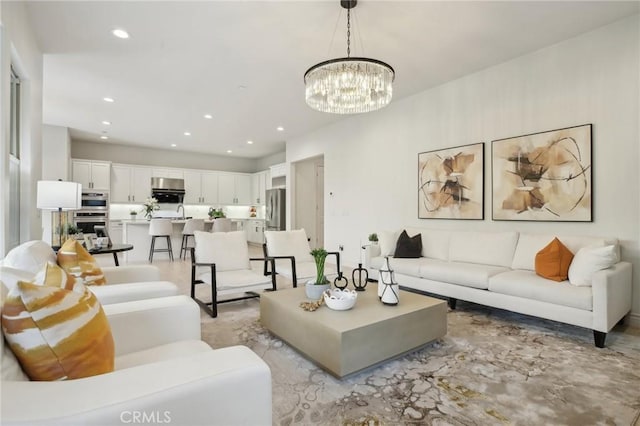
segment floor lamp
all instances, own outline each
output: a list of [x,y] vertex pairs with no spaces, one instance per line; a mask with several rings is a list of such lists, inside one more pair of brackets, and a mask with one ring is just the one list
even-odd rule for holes
[[74,210],[78,210],[81,206],[82,185],[79,183],[59,180],[57,181],[37,181],[37,208],[44,210],[51,210],[52,221],[51,224],[51,244],[54,249],[59,249],[65,241],[67,234],[67,211]]

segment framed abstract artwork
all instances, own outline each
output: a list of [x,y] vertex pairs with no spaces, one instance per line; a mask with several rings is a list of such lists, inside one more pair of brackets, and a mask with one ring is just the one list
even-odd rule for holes
[[482,220],[484,216],[484,142],[468,145],[420,153],[418,155],[418,218],[423,219],[461,219]]
[[592,209],[592,124],[578,126],[492,141],[492,220],[589,222],[593,220]]

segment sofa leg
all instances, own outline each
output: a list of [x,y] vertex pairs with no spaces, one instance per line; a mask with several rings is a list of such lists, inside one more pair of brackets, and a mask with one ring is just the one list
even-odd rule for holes
[[450,309],[454,310],[456,309],[456,305],[457,299],[449,297],[447,301]]
[[604,348],[605,345],[605,341],[607,333],[594,330],[593,330],[595,346],[599,348]]

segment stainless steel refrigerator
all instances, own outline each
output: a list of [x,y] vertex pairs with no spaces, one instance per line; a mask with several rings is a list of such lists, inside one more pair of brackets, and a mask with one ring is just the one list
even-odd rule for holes
[[276,231],[286,230],[286,207],[285,200],[286,190],[282,188],[277,189],[272,189],[266,190],[266,215],[265,220],[266,230]]

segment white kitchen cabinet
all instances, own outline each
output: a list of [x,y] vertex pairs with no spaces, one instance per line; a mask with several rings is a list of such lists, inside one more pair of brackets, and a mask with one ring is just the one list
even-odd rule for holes
[[211,172],[203,172],[189,171],[185,170],[184,174],[185,192],[184,204],[204,204],[209,205],[218,204],[218,174]]
[[152,177],[171,178],[184,179],[184,171],[180,169],[162,168],[154,168],[152,171]]
[[286,177],[287,171],[286,163],[279,163],[281,164],[277,164],[270,167],[270,172],[271,178],[282,177]]
[[251,203],[258,205],[265,205],[265,192],[267,188],[267,182],[270,181],[270,171],[263,171],[251,175],[251,183],[252,181],[251,190]]
[[110,182],[111,172],[110,174],[111,163],[103,161],[79,160],[74,159],[72,162],[72,178],[74,182],[81,183],[83,191],[90,190],[97,190],[110,191]]
[[228,205],[232,204],[247,205],[251,204],[251,177],[249,174],[231,173],[220,173],[218,176],[218,204]]
[[264,220],[247,220],[247,228],[246,230],[248,242],[258,244],[264,244]]
[[151,193],[151,169],[142,167],[133,167],[122,165],[113,165],[111,174],[112,178],[111,191],[111,201],[118,203],[142,203]]

